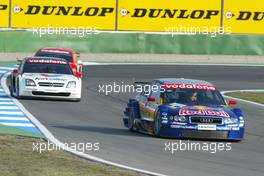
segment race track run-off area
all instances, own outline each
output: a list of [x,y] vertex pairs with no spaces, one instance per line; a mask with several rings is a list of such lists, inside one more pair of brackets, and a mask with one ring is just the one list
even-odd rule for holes
[[[173,175],[188,176],[192,175],[199,176],[247,176],[251,175],[258,176],[262,176],[264,172],[264,152],[263,148],[264,140],[264,122],[263,118],[264,108],[260,106],[239,102],[237,105],[245,111],[246,126],[245,139],[240,142],[231,142],[231,151],[217,151],[215,154],[207,151],[176,151],[173,153],[165,149],[165,143],[181,142],[179,139],[174,139],[158,138],[147,135],[131,132],[123,126],[122,121],[123,115],[123,111],[129,98],[131,98],[135,95],[131,93],[114,93],[107,96],[98,92],[98,85],[106,85],[115,82],[132,84],[135,81],[149,81],[156,78],[188,78],[205,80],[213,83],[222,91],[226,90],[249,89],[263,89],[264,85],[264,76],[263,67],[243,66],[210,66],[158,65],[95,65],[91,66],[85,66],[84,73],[82,95],[82,99],[81,103],[62,101],[28,100],[19,100],[30,113],[32,113],[59,141],[67,143],[100,143],[100,151],[87,151],[88,154],[113,162],[137,168],[167,175]],[[182,140],[182,142],[211,143],[224,141],[194,141]]]

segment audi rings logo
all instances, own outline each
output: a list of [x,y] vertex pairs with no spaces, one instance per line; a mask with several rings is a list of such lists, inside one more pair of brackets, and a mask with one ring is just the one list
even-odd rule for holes
[[201,118],[200,121],[202,123],[212,123],[213,121],[213,119],[209,118]]

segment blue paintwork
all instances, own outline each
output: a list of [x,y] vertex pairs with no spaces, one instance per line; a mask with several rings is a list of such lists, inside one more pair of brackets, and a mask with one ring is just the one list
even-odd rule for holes
[[[179,116],[179,111],[183,109],[188,110],[202,110],[207,111],[207,110],[215,112],[220,112],[218,111],[224,112],[231,117],[227,117],[216,115],[198,115],[192,114],[191,116],[193,117],[197,116],[222,118],[223,124],[216,124],[216,131],[221,132],[228,132],[228,135],[226,139],[233,140],[242,140],[244,136],[245,126],[244,114],[241,109],[237,108],[229,108],[231,107],[221,105],[217,106],[186,106],[179,104],[174,103],[172,104],[165,104],[157,106],[156,111],[160,111],[161,127],[160,132],[160,136],[171,137],[183,137],[183,130],[198,131],[198,124],[190,123],[190,119],[190,115],[184,115],[186,119],[185,123],[176,122],[172,116]],[[142,124],[144,124],[144,120],[140,118],[139,101],[146,103],[147,101],[145,96],[138,95],[135,99],[130,99],[129,104],[137,116],[141,121]],[[128,108],[125,109],[124,114],[123,122],[126,127],[128,127]],[[227,124],[223,121],[227,118],[237,119],[237,123]],[[149,132],[149,129],[144,128],[144,125],[141,125],[141,128],[137,128],[138,131]],[[166,81],[160,81],[160,83],[168,82],[167,78]]]

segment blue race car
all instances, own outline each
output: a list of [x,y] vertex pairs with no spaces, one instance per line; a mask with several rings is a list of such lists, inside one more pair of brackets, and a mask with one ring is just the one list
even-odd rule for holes
[[244,117],[243,112],[239,109],[233,107],[238,103],[234,100],[231,100],[227,103],[215,86],[208,82],[199,80],[185,79],[160,79],[154,80],[150,83],[144,83],[144,86],[149,85],[147,92],[144,88],[141,94],[137,95],[135,99],[130,99],[124,112],[125,116],[123,119],[124,125],[132,131],[137,131],[158,136],[169,137],[191,138],[208,139],[221,139],[234,140],[238,141],[243,139],[244,133]]

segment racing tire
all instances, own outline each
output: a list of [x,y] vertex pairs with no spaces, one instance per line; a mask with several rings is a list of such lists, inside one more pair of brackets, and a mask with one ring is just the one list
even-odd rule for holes
[[10,86],[9,91],[10,89],[10,96],[13,97],[14,97],[13,88],[13,86]]
[[[128,129],[131,131],[135,131],[134,128],[134,117],[133,110],[130,109],[128,120]],[[131,106],[130,108],[132,108]]]
[[13,75],[10,82],[10,84],[9,88],[11,97],[14,97],[14,80]]
[[16,98],[19,99],[21,98],[19,94],[19,81],[17,82],[16,93]]
[[159,137],[160,135],[161,123],[160,112],[158,111],[156,115],[156,117],[154,121],[153,128],[153,132],[155,136]]

